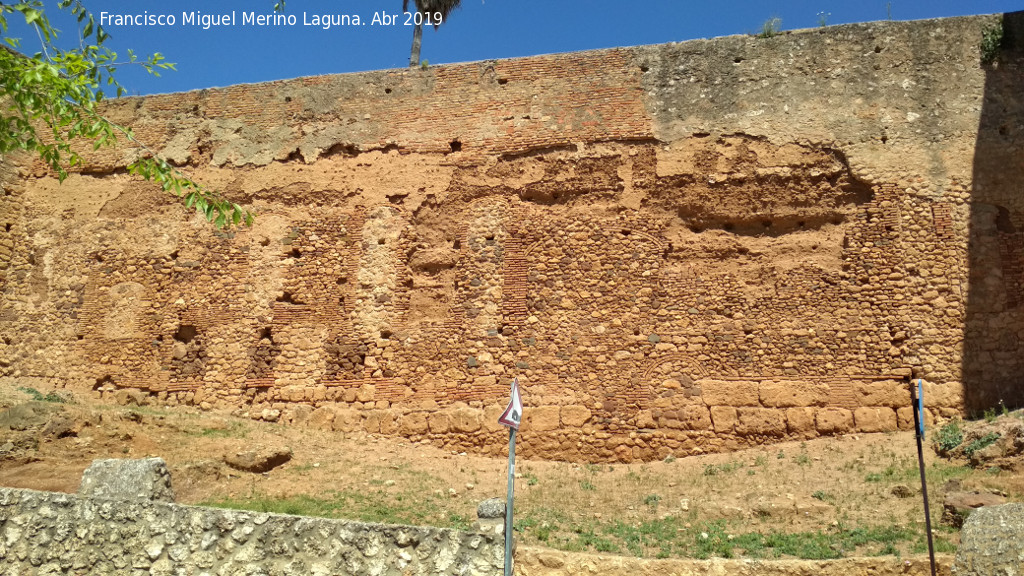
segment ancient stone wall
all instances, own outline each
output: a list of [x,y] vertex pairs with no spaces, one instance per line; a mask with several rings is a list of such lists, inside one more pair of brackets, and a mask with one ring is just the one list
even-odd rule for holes
[[1024,401],[1024,278],[1020,226],[1024,226],[1020,14],[1005,16],[1006,42],[995,64],[980,63],[981,34],[1004,20],[997,16],[839,26],[763,38],[740,37],[436,67],[320,77],[115,101],[106,112],[201,180],[259,212],[254,227],[220,233],[153,186],[126,176],[122,168],[135,152],[126,147],[86,154],[86,167],[60,185],[40,164],[13,165],[1,200],[0,374],[50,379],[107,394],[138,388],[160,402],[232,410],[257,418],[405,436],[458,448],[497,453],[505,443],[497,420],[513,376],[519,375],[527,408],[521,447],[526,456],[596,460],[649,459],[853,431],[884,431],[910,427],[908,378],[924,378],[929,417]]
[[0,565],[7,574],[171,574],[188,573],[231,574],[281,574],[480,575],[502,574],[504,547],[501,538],[430,527],[397,526],[186,506],[160,502],[86,498],[67,494],[0,488]]

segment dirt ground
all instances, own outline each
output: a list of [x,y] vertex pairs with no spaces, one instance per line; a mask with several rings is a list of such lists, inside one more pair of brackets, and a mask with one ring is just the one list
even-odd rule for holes
[[[925,552],[922,503],[913,433],[901,432],[837,437],[778,444],[733,453],[697,456],[642,464],[592,465],[519,459],[517,465],[515,516],[520,538],[526,545],[647,557],[792,557],[815,558],[888,554],[907,555]],[[105,405],[81,395],[0,384],[0,486],[75,492],[84,469],[96,458],[162,457],[169,464],[178,503],[217,505],[388,522],[468,527],[481,500],[506,494],[506,460],[444,451],[436,447],[372,435],[329,432],[250,421],[183,408]],[[993,466],[937,456],[931,445],[939,429],[930,430],[925,452],[934,533],[938,552],[955,552],[958,530],[940,523],[944,495],[949,491],[975,489],[1024,501],[1024,460],[1004,460]],[[271,451],[291,449],[292,459],[268,472],[248,472],[227,466],[225,458],[248,450]],[[964,423],[963,428],[1021,421],[1024,412],[990,416],[990,422]]]

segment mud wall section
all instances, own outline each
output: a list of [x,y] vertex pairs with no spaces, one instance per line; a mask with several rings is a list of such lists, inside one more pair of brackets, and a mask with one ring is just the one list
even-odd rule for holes
[[[158,402],[234,410],[252,417],[395,435],[494,454],[504,446],[497,420],[512,376],[519,375],[528,409],[521,447],[526,456],[594,460],[648,459],[853,431],[887,431],[911,426],[907,378],[923,377],[931,415],[949,416],[968,408],[1023,402],[1024,216],[1020,52],[1012,45],[1014,17],[1006,16],[1007,45],[995,64],[981,64],[978,45],[1000,16],[839,26],[763,38],[741,37],[437,67],[320,77],[116,101],[107,114],[203,181],[259,212],[253,228],[216,232],[154,186],[123,173],[136,151],[126,147],[87,155],[86,167],[60,185],[40,164],[6,162],[0,212],[0,374],[9,378],[44,378],[110,395],[140,394]],[[976,142],[986,141],[984,163],[975,158]]]

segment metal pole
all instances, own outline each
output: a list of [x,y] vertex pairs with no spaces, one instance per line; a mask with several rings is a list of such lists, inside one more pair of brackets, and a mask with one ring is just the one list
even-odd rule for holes
[[929,553],[931,576],[936,576],[936,566],[931,526],[925,467],[923,453],[924,426],[923,403],[923,394],[922,383],[919,379],[917,388],[911,382],[914,420],[915,424],[915,433],[921,481],[921,486],[924,505],[927,541]]
[[508,479],[505,526],[505,557],[504,572],[505,576],[512,576],[513,509],[514,480],[515,458],[515,447],[516,429],[510,426]]

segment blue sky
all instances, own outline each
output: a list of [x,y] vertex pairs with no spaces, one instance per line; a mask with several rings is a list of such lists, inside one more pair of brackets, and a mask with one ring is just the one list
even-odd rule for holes
[[[243,13],[271,14],[274,0],[83,0],[98,19],[102,13],[162,16],[165,22],[173,16],[175,25],[129,26],[110,23],[104,27],[112,37],[107,45],[119,53],[130,47],[140,54],[160,52],[179,69],[154,78],[126,66],[119,77],[132,94],[163,93],[303,76],[405,67],[408,63],[413,27],[404,25],[400,0],[288,0],[286,13],[295,17],[295,25],[267,26],[242,25]],[[809,1],[727,0],[705,1],[659,0],[616,2],[607,0],[465,0],[439,29],[425,28],[421,57],[432,65],[611,47],[658,43],[757,32],[769,18],[780,18],[783,31],[818,26],[822,19],[829,25],[888,19],[905,20],[1024,10],[1021,0],[909,0]],[[185,22],[185,12],[211,15],[234,12],[235,23],[205,28]],[[53,0],[46,0],[47,12],[63,33],[62,41],[78,43],[76,28],[71,18],[61,18]],[[325,27],[312,24],[318,15],[358,15],[363,25]],[[373,24],[374,13],[398,15],[394,25]],[[39,45],[32,38],[23,38],[23,50],[32,53]],[[24,36],[24,30],[14,26],[7,35]]]

